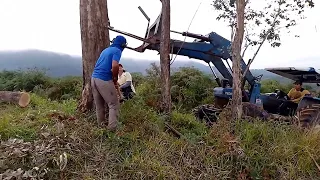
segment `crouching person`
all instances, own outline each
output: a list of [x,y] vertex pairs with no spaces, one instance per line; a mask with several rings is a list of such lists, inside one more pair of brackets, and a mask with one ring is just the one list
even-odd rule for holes
[[118,122],[119,112],[120,105],[118,97],[118,92],[116,88],[118,88],[118,84],[119,62],[123,51],[126,45],[126,39],[122,36],[117,36],[113,41],[111,45],[107,48],[102,51],[96,63],[92,76],[91,83],[94,101],[96,108],[96,113],[97,119],[99,126],[103,126],[103,125],[107,124],[105,118],[105,104],[107,104],[109,109],[108,124],[107,129],[111,131],[115,131],[117,127]]
[[127,100],[132,98],[135,94],[135,89],[132,82],[132,78],[131,74],[124,69],[122,65],[123,64],[119,64],[119,77],[118,81],[120,88],[121,93],[122,91],[123,99],[121,100]]

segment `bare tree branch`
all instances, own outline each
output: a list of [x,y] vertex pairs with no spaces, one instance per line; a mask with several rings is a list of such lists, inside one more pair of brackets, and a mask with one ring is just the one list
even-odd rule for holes
[[250,67],[252,63],[256,57],[262,46],[267,39],[269,35],[274,28],[276,24],[277,20],[277,19],[279,16],[281,11],[280,10],[280,4],[277,12],[277,13],[274,18],[273,22],[271,26],[267,32],[262,40],[261,44],[260,42],[259,45],[259,46],[257,50],[254,54],[250,61],[249,61],[245,70],[242,76],[242,78],[244,78]]
[[234,31],[234,27],[231,25],[230,24],[231,30],[231,43],[233,41],[235,32]]
[[245,29],[246,36],[245,34],[245,39],[246,41],[245,42],[244,49],[241,56],[243,58],[245,54],[246,51],[250,45],[249,40],[249,35],[247,27],[245,27],[246,31]]

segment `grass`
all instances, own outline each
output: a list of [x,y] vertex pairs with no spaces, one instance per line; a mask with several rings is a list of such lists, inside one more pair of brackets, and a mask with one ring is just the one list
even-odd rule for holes
[[11,176],[40,177],[47,179],[236,179],[242,177],[250,177],[254,179],[318,179],[319,172],[311,156],[320,164],[320,133],[312,131],[304,131],[295,127],[268,122],[256,121],[252,122],[242,121],[236,122],[236,131],[234,136],[227,132],[228,123],[222,120],[209,130],[204,124],[197,122],[192,115],[174,111],[170,124],[182,134],[187,139],[178,139],[164,126],[162,117],[149,107],[138,97],[122,105],[118,132],[115,135],[97,127],[94,114],[84,115],[77,115],[75,109],[77,104],[76,100],[67,100],[60,102],[51,101],[33,94],[32,101],[29,107],[23,109],[15,106],[2,104],[0,108],[0,133],[1,137],[0,154],[0,173],[5,177]]
[[281,179],[295,179],[306,173],[305,179],[310,175],[314,178],[320,175],[317,172],[315,164],[309,155],[309,153],[319,159],[319,152],[320,154],[319,144],[320,134],[311,132],[303,132],[295,127],[277,126],[272,125],[260,122],[250,123],[246,122],[238,123],[238,134],[241,140],[241,146],[248,158],[247,164],[255,171],[251,172],[256,176],[265,170],[269,170],[273,177],[281,177]]

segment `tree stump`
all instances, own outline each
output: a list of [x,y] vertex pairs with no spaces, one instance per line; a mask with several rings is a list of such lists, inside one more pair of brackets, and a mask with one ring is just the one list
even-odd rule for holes
[[29,94],[25,92],[21,92],[13,91],[15,92],[9,91],[0,91],[0,102],[4,102],[17,104],[21,107],[27,107],[30,102],[31,99]]

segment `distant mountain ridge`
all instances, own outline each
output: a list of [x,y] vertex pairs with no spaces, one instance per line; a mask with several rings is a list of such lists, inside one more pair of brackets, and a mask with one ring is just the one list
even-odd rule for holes
[[[38,50],[25,50],[23,51],[0,51],[0,70],[14,70],[31,68],[35,68],[46,69],[47,74],[52,77],[75,76],[82,76],[82,62],[80,56],[71,56],[66,54],[62,54],[53,52]],[[145,74],[147,68],[149,68],[151,63],[155,62],[159,65],[159,61],[155,60],[154,61],[148,60],[140,60],[128,58],[125,58],[120,61],[128,71],[133,72],[139,72]],[[173,68],[186,67],[190,67],[192,66],[206,73],[212,73],[209,67],[195,61],[182,61],[176,60],[172,66]],[[263,74],[263,79],[273,79],[277,80],[281,82],[290,82],[290,80],[277,75],[262,69],[253,69],[249,70],[256,76],[257,75]],[[213,67],[214,70],[217,75],[221,74]]]

